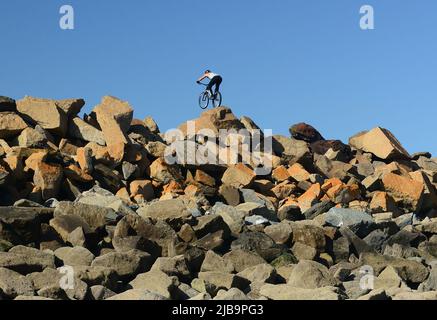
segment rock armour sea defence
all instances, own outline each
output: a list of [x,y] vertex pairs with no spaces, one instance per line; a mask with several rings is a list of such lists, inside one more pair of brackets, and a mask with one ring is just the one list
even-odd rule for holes
[[[437,159],[425,152],[410,154],[389,130],[379,127],[352,136],[347,144],[327,137],[309,124],[299,123],[290,127],[290,136],[273,135],[271,154],[263,144],[261,149],[271,160],[272,170],[260,175],[255,162],[242,162],[243,156],[261,154],[252,148],[233,151],[238,163],[169,163],[167,156],[171,143],[150,116],[142,120],[133,118],[133,107],[127,102],[111,96],[105,96],[89,115],[81,115],[84,99],[53,100],[29,97],[17,100],[1,96],[0,101],[0,299],[9,300],[210,300],[340,300],[349,299],[370,300],[437,299]],[[222,129],[235,131],[245,129],[258,137],[267,138],[254,121],[246,116],[239,118],[226,106],[204,112],[191,122],[196,130],[206,130],[218,134]],[[206,146],[205,142],[190,140],[190,124],[180,124],[179,146],[193,144],[196,150]],[[61,267],[73,270],[74,287],[63,287]],[[220,159],[228,159],[231,147],[227,140],[218,147]],[[373,286],[365,285],[364,276],[372,277]]]

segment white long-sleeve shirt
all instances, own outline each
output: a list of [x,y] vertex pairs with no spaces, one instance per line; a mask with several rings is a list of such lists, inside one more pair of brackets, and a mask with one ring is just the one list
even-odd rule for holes
[[208,78],[211,80],[216,76],[219,76],[219,74],[217,74],[210,72],[211,73],[207,73],[206,76]]

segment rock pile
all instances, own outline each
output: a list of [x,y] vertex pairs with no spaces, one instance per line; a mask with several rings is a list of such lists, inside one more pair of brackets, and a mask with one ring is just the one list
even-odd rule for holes
[[[197,300],[300,299],[361,299],[437,299],[437,159],[426,153],[410,155],[388,129],[377,128],[352,136],[347,145],[338,140],[327,140],[314,128],[304,122],[290,127],[290,136],[273,135],[272,172],[261,177],[250,164],[170,164],[164,159],[169,142],[150,116],[143,121],[133,118],[133,110],[129,103],[108,96],[88,115],[78,116],[85,103],[82,99],[52,100],[27,97],[18,101],[0,96],[0,299],[142,300],[187,299]],[[216,133],[221,129],[246,129],[252,132],[259,127],[248,117],[238,119],[229,108],[221,107],[203,113],[195,122],[197,129],[209,129]],[[180,127],[184,144],[189,127],[185,124]]]

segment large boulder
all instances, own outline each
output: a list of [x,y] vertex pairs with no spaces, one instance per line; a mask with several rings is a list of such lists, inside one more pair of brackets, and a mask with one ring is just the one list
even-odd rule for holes
[[125,252],[132,249],[136,249],[148,252],[156,256],[167,256],[169,248],[170,250],[177,233],[164,221],[157,221],[156,224],[152,224],[149,219],[144,219],[140,216],[135,214],[129,214],[122,218],[118,223],[114,231],[113,241],[112,242],[115,249],[120,252]]
[[423,264],[416,261],[400,258],[372,253],[362,253],[360,256],[360,264],[364,266],[371,266],[377,276],[378,274],[388,266],[390,266],[394,268],[402,279],[405,281],[413,283],[422,283],[427,279],[429,274],[429,270]]
[[163,135],[162,137],[158,129],[153,127],[152,123],[150,128],[148,127],[149,123],[147,123],[138,119],[133,119],[129,132],[131,133],[130,136],[139,143],[146,145],[151,142],[157,141],[164,142]]
[[91,265],[92,266],[97,266],[110,268],[114,270],[121,280],[131,280],[137,275],[142,272],[145,272],[149,270],[153,262],[151,256],[147,253],[135,250],[132,250],[128,252],[111,252],[95,258]]
[[315,142],[310,145],[312,151],[317,154],[324,155],[328,155],[331,160],[337,160],[347,162],[352,158],[352,152],[350,146],[346,145],[339,140],[320,140]]
[[324,252],[325,250],[326,242],[324,229],[317,225],[312,224],[305,221],[300,222],[294,222],[290,223],[292,231],[292,239],[294,243],[298,242],[306,245],[310,247],[314,248],[319,252]]
[[62,277],[60,270],[57,270],[53,268],[47,268],[40,272],[33,272],[26,275],[26,279],[27,277],[31,282],[33,286],[33,288],[37,291],[43,288],[48,287],[59,285],[60,280]]
[[437,172],[437,162],[435,158],[434,160],[423,156],[420,156],[416,161],[416,162],[422,169],[427,170],[433,172]]
[[240,249],[243,251],[251,251],[256,253],[268,262],[272,261],[282,254],[284,252],[284,248],[281,246],[276,244],[269,236],[264,233],[260,232],[244,232],[239,235],[238,239],[234,240],[231,245],[231,249],[234,251]]
[[273,268],[270,264],[262,263],[257,265],[249,267],[238,273],[238,277],[239,276],[248,280],[254,283],[275,283],[277,277],[277,273],[274,267]]
[[112,301],[158,301],[167,300],[169,299],[157,293],[149,291],[150,290],[140,289],[131,289],[110,297],[105,299],[105,300]]
[[82,99],[78,99],[72,98],[74,99],[70,99],[56,100],[56,102],[57,106],[65,112],[69,118],[78,115],[85,103],[86,102]]
[[181,125],[178,129],[181,130],[184,135],[197,133],[201,130],[211,130],[214,134],[218,134],[221,129],[229,130],[232,129],[238,130],[246,128],[244,126],[232,112],[232,110],[226,107],[219,107],[203,112],[199,118],[192,120],[194,125],[193,132],[190,132],[190,127],[188,122]]
[[40,239],[41,229],[41,219],[38,213],[41,209],[37,208],[29,208],[7,207],[0,207],[0,239],[10,242],[15,245],[22,244],[27,244],[36,242]]
[[49,253],[38,250],[33,248],[22,246],[17,246],[12,248],[9,252],[0,252],[0,267],[7,268],[13,270],[22,274],[27,274],[33,272],[40,272],[47,268],[55,268],[55,257],[53,253]]
[[430,274],[427,280],[421,285],[421,289],[424,291],[437,291],[437,266],[434,264],[431,269]]
[[344,298],[340,293],[339,289],[332,287],[326,287],[313,289],[297,288],[291,285],[287,284],[274,285],[270,284],[267,284],[262,287],[260,291],[260,295],[264,296],[271,300],[341,300]]
[[93,261],[95,257],[89,250],[83,247],[78,246],[76,247],[62,247],[54,251],[55,256],[65,264],[63,265],[74,266],[90,266]]
[[127,204],[123,200],[119,198],[109,191],[97,186],[95,186],[89,190],[82,193],[74,202],[90,205],[102,207],[106,208],[110,208],[122,214],[130,214],[134,212],[133,210],[129,208]]
[[217,300],[222,301],[230,300],[239,301],[250,300],[243,292],[237,288],[232,288],[228,290],[219,290],[216,296],[213,300]]
[[231,273],[235,271],[235,268],[233,264],[230,260],[225,260],[223,257],[211,250],[209,250],[205,255],[204,261],[203,262],[201,266],[201,270],[199,270],[203,272],[214,271],[218,271]]
[[181,280],[187,281],[192,278],[187,262],[184,255],[179,255],[172,257],[160,257],[156,260],[151,268],[152,271],[157,270],[161,271],[165,273],[170,276],[175,276]]
[[16,109],[16,103],[14,99],[8,97],[2,96],[0,96],[0,112],[7,111],[15,111]]
[[77,203],[62,201],[57,206],[55,210],[54,215],[56,217],[64,215],[74,215],[80,217],[85,220],[88,225],[94,229],[101,228],[108,224],[114,224],[118,220],[119,216],[113,209],[99,206],[95,205],[91,205],[82,203]]
[[33,296],[34,292],[31,281],[24,276],[23,276],[18,273],[8,269],[0,267],[0,292],[8,298],[12,299],[18,296]]
[[292,252],[295,257],[300,261],[305,260],[313,260],[315,259],[317,255],[317,251],[316,249],[302,243],[298,242],[297,242],[293,245],[292,250]]
[[423,201],[421,210],[425,212],[428,212],[434,208],[437,208],[437,187],[436,187],[431,183],[430,179],[426,173],[422,171],[416,171],[414,172],[409,173],[409,174],[412,179],[423,184],[424,186],[424,190]]
[[151,141],[147,143],[146,148],[147,152],[154,157],[158,157],[157,158],[166,156],[165,155],[165,152],[167,148],[167,146],[165,143],[158,141]]
[[[123,176],[117,171],[110,168],[102,163],[92,164],[91,168],[92,166],[93,176],[97,182],[99,180],[99,184],[106,189],[111,191],[112,193],[116,193],[120,189],[123,184],[122,180]],[[89,155],[84,154],[86,163],[88,163],[84,166],[90,169],[90,165],[92,162],[87,160]],[[88,149],[86,149],[86,147],[84,151]]]
[[79,300],[84,300],[87,295],[88,287],[86,283],[75,277],[70,278],[72,286],[68,288],[64,286],[65,274],[65,270],[61,269],[46,268],[43,272],[35,272],[27,275],[26,277],[31,281],[35,291],[36,291],[39,296],[48,298],[52,298],[56,300],[61,299],[70,300],[68,299]]
[[207,272],[200,272],[198,275],[198,279],[202,280],[205,283],[211,286],[216,288],[216,291],[223,289],[228,290],[234,287],[243,290],[249,285],[249,281],[243,278],[233,274],[217,271],[211,271]]
[[273,146],[273,150],[276,155],[280,157],[291,165],[295,163],[299,163],[306,167],[312,167],[313,156],[308,143],[304,141],[291,138],[280,135],[274,135],[272,140]]
[[240,272],[250,267],[265,263],[265,260],[257,253],[240,249],[234,249],[224,255],[223,258],[226,262],[230,262],[234,267],[236,272]]
[[324,213],[328,211],[333,207],[336,205],[330,200],[327,200],[319,202],[303,213],[307,220],[311,220]]
[[241,197],[239,189],[230,185],[222,184],[219,189],[219,193],[222,198],[223,196],[223,198],[228,205],[235,206],[239,205],[241,200]]
[[78,117],[74,117],[69,123],[68,132],[71,137],[80,139],[86,141],[90,142],[94,142],[100,145],[104,146],[106,143],[103,133],[99,130]]
[[389,289],[394,287],[398,288],[400,287],[402,283],[402,279],[398,274],[396,270],[391,266],[387,266],[379,275],[375,280],[374,287],[376,289]]
[[294,268],[287,283],[291,286],[301,288],[309,289],[313,289],[320,288],[328,286],[335,286],[337,283],[333,276],[330,274],[328,269],[323,265],[317,262],[313,261],[305,260],[301,260]]
[[193,228],[198,238],[201,238],[207,235],[220,231],[225,231],[225,237],[229,236],[231,232],[228,226],[224,220],[221,215],[215,214],[210,214],[212,215],[207,215],[197,218],[197,224]]
[[349,139],[349,144],[356,149],[361,150],[365,152],[369,152],[373,154],[379,158],[385,160],[404,159],[408,159],[411,157],[407,151],[403,148],[401,144],[392,133],[388,129],[377,127],[367,132],[361,132],[354,136]]
[[347,258],[351,252],[358,255],[369,252],[374,253],[375,251],[374,245],[372,237],[377,237],[377,235],[371,233],[370,235],[363,240],[347,227],[340,227],[339,231],[342,236],[334,242],[334,253],[337,260],[341,260],[343,258],[347,259]]
[[180,181],[183,179],[178,166],[168,164],[163,158],[157,158],[150,166],[150,177],[156,181],[163,184],[167,184],[173,181]]
[[265,227],[264,229],[264,233],[268,235],[271,238],[278,244],[290,244],[291,237],[293,232],[291,227],[289,223],[284,221],[280,223]]
[[345,180],[349,175],[356,173],[356,168],[352,165],[348,163],[345,163],[341,161],[334,160],[330,160],[327,156],[315,155],[315,160],[314,165],[318,172],[329,178],[337,178],[341,180]]
[[36,169],[34,173],[33,181],[36,187],[40,188],[43,199],[46,200],[57,197],[60,189],[63,177],[63,170],[61,166],[56,164],[50,164],[41,162],[36,165]]
[[415,227],[417,230],[424,233],[437,234],[437,218],[434,218],[429,221],[425,222],[423,222]]
[[376,228],[375,222],[372,216],[365,212],[351,209],[339,208],[331,208],[325,215],[325,223],[328,225],[339,228],[342,227],[347,227],[349,228],[360,237],[365,237],[372,231]]
[[98,123],[102,130],[108,148],[109,154],[115,162],[122,162],[124,155],[125,147],[128,143],[128,139],[126,135],[130,127],[133,117],[133,110],[128,102],[124,102],[117,98],[109,96],[105,96],[99,105],[95,107],[94,111]]
[[68,120],[67,115],[64,110],[60,108],[57,104],[55,100],[36,98],[26,96],[24,99],[17,101],[17,109],[19,113],[23,115],[26,119],[32,122],[36,122],[38,124],[44,129],[49,130],[63,137],[67,130]]
[[174,294],[176,289],[179,284],[177,277],[173,276],[169,276],[165,273],[159,270],[152,270],[148,272],[140,274],[133,280],[129,284],[133,289],[138,290],[147,290],[158,294],[168,299],[172,298],[173,294]]
[[181,225],[185,220],[189,220],[192,216],[192,212],[184,202],[180,199],[170,199],[168,200],[156,201],[138,209],[137,212],[141,217],[146,218],[150,218],[165,221],[171,225]]
[[25,129],[24,129],[18,137],[17,139],[20,147],[39,148],[43,148],[47,139],[45,135],[39,131],[35,129],[29,127]]
[[240,211],[236,209],[239,209],[219,202],[217,202],[211,210],[213,214],[216,214],[221,216],[230,229],[234,234],[239,234],[244,226],[244,222],[245,214]]
[[237,188],[242,187],[246,187],[252,184],[256,177],[256,175],[252,169],[242,163],[237,164],[229,167],[225,172],[222,178],[222,182],[227,185],[229,185]]
[[313,143],[317,141],[324,140],[322,136],[315,128],[308,124],[304,123],[299,123],[290,127],[290,133],[293,138],[311,143]]
[[25,121],[17,114],[13,112],[0,112],[0,139],[8,139],[18,134],[27,127],[27,125]]
[[392,212],[397,214],[399,210],[396,206],[396,204],[392,197],[387,194],[387,192],[381,191],[376,191],[373,195],[370,204],[370,209],[372,213]]
[[295,163],[287,169],[289,176],[298,182],[310,180],[310,174],[301,164],[297,163]]
[[73,215],[60,215],[50,220],[50,225],[56,232],[61,238],[64,242],[72,244],[76,246],[84,246],[89,238],[93,235],[93,231],[83,218],[79,216]]
[[92,286],[90,289],[90,293],[92,297],[92,301],[93,300],[99,301],[108,299],[117,295],[116,293],[109,289],[102,286],[96,285],[98,286]]
[[302,213],[308,210],[316,204],[318,203],[322,195],[322,192],[321,187],[319,183],[316,183],[311,186],[308,190],[297,199],[297,200]]
[[395,201],[402,204],[406,209],[418,212],[422,209],[423,199],[425,188],[423,183],[409,178],[392,173],[388,173],[383,176],[382,181],[384,189],[392,196]]
[[150,116],[147,116],[143,121],[144,124],[146,128],[148,128],[152,133],[157,134],[159,133],[159,128],[157,124],[154,119]]
[[153,200],[155,197],[155,191],[154,193],[153,183],[149,180],[135,180],[130,183],[129,187],[130,191],[130,198],[134,199],[138,202],[149,201]]
[[74,266],[74,276],[80,280],[84,282],[89,286],[100,285],[112,290],[116,290],[117,286],[118,277],[115,271],[111,268],[104,267],[100,266]]

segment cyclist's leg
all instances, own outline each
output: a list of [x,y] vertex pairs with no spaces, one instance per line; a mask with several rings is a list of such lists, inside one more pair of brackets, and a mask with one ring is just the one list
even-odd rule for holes
[[212,88],[214,84],[214,79],[212,79],[209,83],[206,88],[206,90],[212,94],[213,94]]
[[216,95],[220,88],[220,86],[222,82],[222,78],[220,77],[219,76],[216,82],[215,91],[215,95]]

